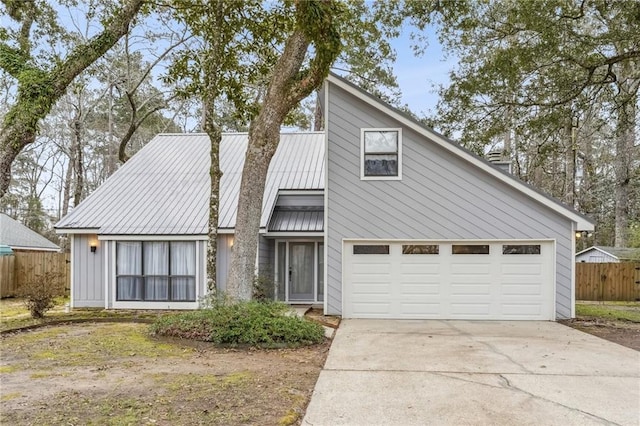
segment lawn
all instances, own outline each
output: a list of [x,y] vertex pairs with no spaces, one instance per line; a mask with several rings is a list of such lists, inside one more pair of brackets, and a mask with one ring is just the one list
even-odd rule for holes
[[[19,332],[5,332],[0,337],[0,392],[2,424],[31,424],[46,425],[69,424],[123,425],[132,424],[186,425],[205,424],[218,425],[241,424],[299,424],[326,356],[329,343],[294,349],[274,349],[268,350],[219,348],[209,343],[154,337],[149,334],[149,324],[130,322],[90,322],[92,318],[96,320],[127,321],[135,316],[145,318],[145,313],[92,310],[64,312],[64,300],[60,305],[44,319],[46,326]],[[0,301],[1,323],[5,329],[34,323],[16,300]],[[78,319],[89,322],[58,324],[53,321]]]
[[602,304],[576,304],[576,315],[579,317],[590,317],[599,318],[607,320],[620,320],[640,323],[640,303],[634,302],[616,303],[606,302]]

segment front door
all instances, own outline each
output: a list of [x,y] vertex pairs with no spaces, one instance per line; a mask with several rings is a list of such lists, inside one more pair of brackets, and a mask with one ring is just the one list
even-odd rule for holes
[[289,242],[289,301],[313,300],[314,298],[315,242]]

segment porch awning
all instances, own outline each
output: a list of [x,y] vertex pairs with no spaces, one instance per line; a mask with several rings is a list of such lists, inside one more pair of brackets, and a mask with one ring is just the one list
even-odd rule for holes
[[315,206],[313,207],[280,207],[276,206],[268,227],[268,232],[323,232],[324,211]]

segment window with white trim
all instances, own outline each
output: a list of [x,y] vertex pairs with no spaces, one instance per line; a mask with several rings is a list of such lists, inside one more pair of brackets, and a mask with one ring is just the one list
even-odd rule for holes
[[361,178],[365,180],[385,180],[401,179],[402,161],[402,134],[401,129],[361,129]]
[[196,246],[194,241],[118,241],[116,245],[116,301],[168,301],[191,302],[196,301],[195,281],[196,259],[195,252]]

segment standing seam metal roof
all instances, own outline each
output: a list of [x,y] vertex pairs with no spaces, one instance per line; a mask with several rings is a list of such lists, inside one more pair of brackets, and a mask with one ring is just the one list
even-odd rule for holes
[[[206,235],[208,225],[210,182],[209,172],[210,162],[210,142],[207,134],[162,134],[157,136],[136,154],[93,193],[55,226],[59,229],[99,229],[98,234],[125,235]],[[261,227],[265,227],[279,190],[324,190],[324,142],[325,136],[323,132],[283,133],[279,146],[272,160],[266,182],[261,221]],[[223,135],[220,150],[220,167],[223,173],[220,187],[219,228],[235,228],[238,196],[248,141],[248,133],[229,133]]]

